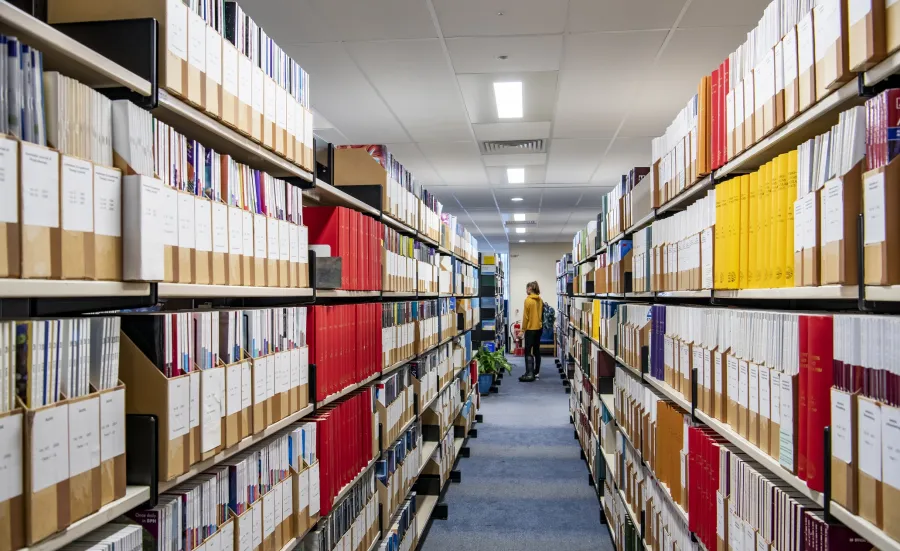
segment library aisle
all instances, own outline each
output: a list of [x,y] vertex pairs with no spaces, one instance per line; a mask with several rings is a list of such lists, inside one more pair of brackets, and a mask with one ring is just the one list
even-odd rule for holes
[[569,422],[568,395],[564,393],[551,357],[545,356],[542,361],[542,379],[533,383],[520,383],[516,380],[524,371],[524,358],[509,356],[514,367],[512,375],[504,377],[499,393],[482,400],[483,423],[478,424],[478,438],[468,440],[472,455],[459,465],[462,475],[462,484],[450,486],[445,499],[451,513],[447,521],[434,521],[421,551],[513,551],[564,549],[568,551],[604,551],[613,549],[607,530],[599,521],[599,506],[592,488],[587,484],[588,472],[579,456],[579,447]]

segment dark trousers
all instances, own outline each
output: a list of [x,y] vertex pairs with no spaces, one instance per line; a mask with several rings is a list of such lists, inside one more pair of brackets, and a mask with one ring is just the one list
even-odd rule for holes
[[534,366],[535,374],[538,374],[540,370],[540,363],[541,359],[540,352],[540,338],[543,330],[526,330],[524,338],[524,357],[533,356],[534,358]]

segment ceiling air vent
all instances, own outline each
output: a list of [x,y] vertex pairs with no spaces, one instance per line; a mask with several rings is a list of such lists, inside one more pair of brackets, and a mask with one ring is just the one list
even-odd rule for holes
[[532,226],[536,225],[536,221],[530,220],[532,221],[510,221],[505,222],[505,226],[509,227],[524,226]]
[[482,155],[508,154],[523,154],[546,153],[547,142],[543,139],[537,139],[533,140],[518,140],[496,141],[488,141],[480,142],[480,147]]

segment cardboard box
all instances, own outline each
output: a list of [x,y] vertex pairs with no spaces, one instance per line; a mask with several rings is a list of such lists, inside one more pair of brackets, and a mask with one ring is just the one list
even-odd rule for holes
[[26,521],[25,496],[23,492],[25,475],[24,470],[24,460],[26,456],[24,452],[24,409],[18,408],[0,414],[0,441],[4,450],[12,457],[17,457],[18,461],[9,462],[10,468],[6,475],[12,483],[8,487],[8,492],[0,498],[0,551],[15,551],[25,546],[25,529]]
[[189,9],[187,15],[187,32],[188,36],[187,45],[187,78],[184,99],[202,110],[205,106],[206,56],[206,33],[207,25],[200,15]]
[[20,241],[21,237],[20,233],[19,170],[19,143],[15,138],[0,137],[0,183],[0,192],[4,198],[0,205],[0,277],[19,277],[21,266]]
[[93,219],[94,223],[93,250],[86,256],[93,259],[93,263],[88,268],[88,276],[98,280],[119,281],[123,280],[122,220],[123,216],[122,201],[122,173],[117,169],[95,165],[93,172]]
[[124,497],[126,491],[125,430],[125,386],[120,382],[116,387],[106,390],[99,391],[100,410],[100,507]]
[[[265,76],[261,68],[254,65],[250,67],[250,72],[252,88],[252,100],[250,105],[249,126],[249,134],[251,138],[259,143],[264,144],[263,133],[264,123],[263,118],[265,99]],[[241,78],[245,78],[242,73]]]
[[[70,525],[69,444],[69,406],[65,400],[58,403],[34,409],[25,409],[25,488],[24,493],[26,514],[25,541],[30,546]],[[57,453],[49,452],[56,447]]]
[[206,36],[205,51],[206,55],[205,66],[205,73],[203,79],[203,103],[206,113],[217,119],[222,118],[222,106],[223,58],[223,43],[227,42],[217,30],[207,24],[205,30]]
[[892,285],[900,283],[900,226],[900,160],[895,158],[886,166],[863,174],[864,237],[864,277],[866,285]]
[[821,284],[832,284],[855,285],[859,282],[857,270],[859,261],[858,238],[858,219],[860,214],[861,190],[861,176],[864,159],[843,176],[826,182],[821,197],[822,204],[820,210],[823,219],[820,224],[822,245],[821,272]]
[[190,468],[190,412],[191,388],[189,375],[167,378],[137,347],[126,335],[121,334],[120,349],[120,377],[127,388],[140,388],[142,392],[126,392],[126,412],[157,415],[159,425],[159,479],[165,481],[171,480],[184,473]]
[[857,399],[858,415],[857,433],[862,436],[857,438],[859,466],[858,493],[859,516],[880,527],[884,527],[884,510],[881,454],[879,450],[883,445],[881,404],[869,398],[859,395]]
[[230,285],[243,285],[243,273],[242,269],[243,259],[243,212],[241,208],[232,206],[227,206],[228,228],[228,249],[224,256],[225,264],[225,284]]
[[818,101],[851,79],[853,75],[849,69],[848,46],[847,3],[842,0],[820,0],[814,8],[814,21],[816,72],[816,97]]
[[192,264],[193,270],[192,283],[201,284],[211,284],[213,238],[212,217],[212,206],[210,201],[204,197],[194,196],[194,244]]
[[53,271],[53,234],[60,231],[60,186],[59,153],[51,149],[20,141],[20,163],[19,167],[21,238],[20,248],[21,256],[21,270],[20,274],[22,278],[51,278]]
[[[886,534],[896,540],[900,540],[900,483],[898,470],[895,464],[883,466],[884,475],[883,484],[883,500],[884,530]],[[900,430],[900,408],[893,407],[888,405],[882,405],[882,433],[883,449],[885,449],[884,441],[894,443],[898,441]]]
[[254,252],[252,270],[253,277],[252,281],[252,285],[257,286],[267,286],[267,275],[266,268],[268,257],[268,246],[270,242],[267,236],[268,225],[266,216],[259,214],[253,214],[253,230]]
[[857,514],[858,510],[857,494],[858,484],[858,454],[856,430],[858,422],[857,417],[857,396],[853,393],[846,392],[833,387],[831,393],[831,498],[853,514]]
[[229,228],[229,211],[227,206],[223,203],[215,201],[210,201],[211,210],[212,232],[212,251],[210,257],[210,262],[211,282],[215,285],[225,285],[228,281],[228,267],[226,262],[226,258],[229,253],[230,237]]
[[816,73],[817,69],[814,34],[814,12],[812,11],[802,17],[796,28],[797,35],[798,85],[798,112],[802,112],[816,102],[817,77]]
[[875,1],[870,0],[862,2],[850,2],[847,7],[848,39],[848,63],[851,70],[857,72],[863,71],[875,65],[886,56],[886,37],[885,4],[883,0]]
[[47,4],[47,22],[50,24],[148,18],[157,19],[159,26],[158,39],[159,43],[158,66],[158,74],[159,86],[180,97],[187,95],[188,69],[188,7],[182,3],[165,0],[151,0],[139,2],[119,2],[115,0],[50,0]]
[[271,217],[266,217],[267,231],[267,258],[265,264],[265,269],[266,285],[272,287],[276,287],[280,286],[278,264],[280,257],[279,247],[280,243],[279,232],[279,220]]
[[[167,185],[163,185],[157,180],[156,187],[163,213],[163,223],[161,245],[163,249],[163,282],[176,282],[176,268],[178,261],[178,214],[179,194],[175,189]],[[128,177],[126,177],[123,196],[129,193]],[[152,234],[153,232],[142,232],[134,236],[136,237]],[[126,224],[126,234],[129,228]]]
[[75,522],[99,510],[101,506],[101,492],[102,494],[100,459],[100,398],[95,392],[88,395],[68,400],[69,470],[68,476],[69,498],[69,522]]
[[174,267],[175,283],[195,283],[194,279],[196,272],[194,265],[196,258],[195,254],[196,226],[196,209],[195,202],[196,196],[177,190],[178,207],[177,212],[178,219],[177,224],[178,245],[173,252],[174,256]]
[[67,155],[59,155],[59,168],[60,226],[51,229],[51,276],[55,279],[85,279],[89,277],[88,269],[94,262],[93,256],[93,166],[91,162]]
[[221,42],[222,48],[222,81],[220,101],[222,122],[232,128],[238,128],[240,119],[239,110],[242,106],[239,100],[240,83],[239,78],[239,55],[236,47],[224,38]]
[[820,190],[817,190],[794,202],[794,238],[795,260],[794,264],[795,286],[819,286],[820,270],[820,256],[819,252],[820,234],[820,218],[818,214],[820,203]]

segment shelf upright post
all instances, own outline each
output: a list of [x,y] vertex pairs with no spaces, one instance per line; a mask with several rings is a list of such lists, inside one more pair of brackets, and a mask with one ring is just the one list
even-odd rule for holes
[[696,366],[692,368],[691,379],[691,412],[692,422],[696,425],[700,423],[696,416],[696,408],[698,389],[698,369]]
[[824,462],[824,489],[823,502],[824,516],[826,524],[833,523],[830,508],[832,489],[832,485],[831,460],[830,460],[832,452],[831,445],[831,426],[826,426],[823,431],[824,445],[824,453],[823,457],[827,459]]

